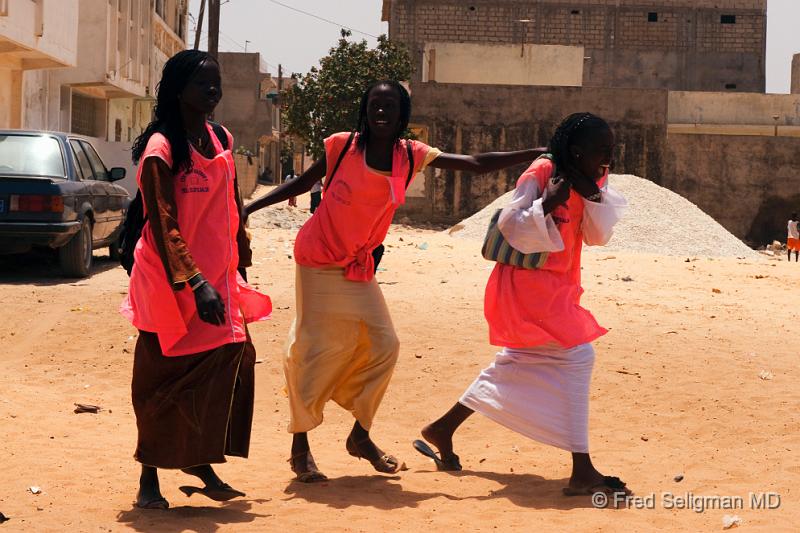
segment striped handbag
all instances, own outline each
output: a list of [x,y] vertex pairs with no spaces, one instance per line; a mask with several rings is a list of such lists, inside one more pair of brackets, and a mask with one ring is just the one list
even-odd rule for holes
[[540,269],[545,263],[549,254],[548,252],[539,252],[524,254],[511,246],[503,236],[497,225],[502,209],[498,209],[494,214],[490,222],[488,230],[482,248],[482,254],[485,259],[496,262],[525,269]]
[[[502,209],[498,209],[491,218],[482,249],[482,254],[485,259],[499,263],[526,269],[541,269],[549,257],[549,252],[537,252],[525,254],[517,250],[510,245],[504,237],[498,227],[498,222]],[[540,157],[552,160],[552,154],[545,154]]]

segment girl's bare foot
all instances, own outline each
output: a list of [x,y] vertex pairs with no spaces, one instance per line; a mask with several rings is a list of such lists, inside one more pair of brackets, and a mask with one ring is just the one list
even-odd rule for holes
[[446,429],[439,427],[436,422],[435,422],[426,426],[421,430],[421,434],[426,441],[436,447],[442,461],[445,461],[454,455],[453,450],[453,440],[452,442],[453,433]]

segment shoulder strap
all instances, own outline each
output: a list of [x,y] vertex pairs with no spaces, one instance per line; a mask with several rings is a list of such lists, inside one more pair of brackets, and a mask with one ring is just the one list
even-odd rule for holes
[[229,143],[228,136],[224,128],[218,123],[209,120],[209,124],[211,125],[212,129],[219,140],[224,150],[229,149]]
[[351,146],[355,136],[355,132],[351,132],[351,133],[344,147],[341,152],[333,169],[330,176],[328,176],[325,185],[326,192],[332,182],[333,178],[344,158]]
[[407,190],[409,186],[414,174],[414,170],[415,166],[414,161],[413,152],[410,140],[406,140],[406,146],[407,154],[409,162],[409,170],[405,187]]
[[558,170],[554,156],[552,153],[545,153],[541,155],[536,159],[546,159],[550,160],[553,164],[553,171],[552,175],[555,176],[558,174]]

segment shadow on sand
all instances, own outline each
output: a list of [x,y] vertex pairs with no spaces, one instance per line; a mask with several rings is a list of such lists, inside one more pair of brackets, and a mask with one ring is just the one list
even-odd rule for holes
[[[0,284],[15,285],[53,286],[60,285],[71,285],[87,281],[83,279],[65,277],[61,272],[55,252],[43,250],[38,250],[29,253],[16,255],[0,255]],[[116,268],[121,268],[119,262],[112,259],[107,255],[94,255],[90,277]]]
[[[358,476],[346,476],[315,484],[305,484],[294,481],[288,485],[285,492],[292,499],[302,499],[309,502],[323,504],[336,509],[345,509],[351,507],[370,507],[382,510],[419,507],[421,502],[440,497],[453,501],[485,501],[499,499],[506,499],[518,507],[534,509],[554,509],[565,510],[592,507],[590,497],[565,497],[561,491],[568,483],[567,479],[553,480],[530,474],[522,474],[473,471],[463,471],[448,474],[454,477],[477,477],[497,483],[501,487],[482,495],[456,496],[442,492],[417,492],[404,489],[398,476],[386,477],[372,475]],[[427,471],[417,471],[416,475],[432,474],[437,472]]]
[[230,502],[219,507],[193,506],[184,506],[174,507],[167,510],[143,510],[135,507],[127,511],[121,511],[117,516],[117,522],[140,532],[176,533],[187,531],[198,533],[215,533],[222,526],[234,524],[246,524],[254,522],[257,518],[268,518],[270,514],[259,514],[251,512],[253,503],[266,503],[271,500],[255,499],[253,500],[239,500]]

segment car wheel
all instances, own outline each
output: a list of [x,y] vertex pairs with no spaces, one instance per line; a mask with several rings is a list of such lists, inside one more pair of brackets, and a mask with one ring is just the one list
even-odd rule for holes
[[59,260],[62,271],[66,276],[83,278],[89,276],[92,264],[93,253],[92,242],[92,226],[89,217],[84,217],[80,229],[67,244],[59,249]]

